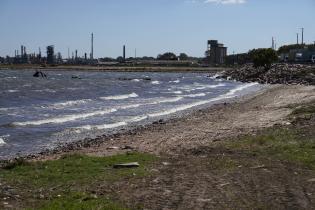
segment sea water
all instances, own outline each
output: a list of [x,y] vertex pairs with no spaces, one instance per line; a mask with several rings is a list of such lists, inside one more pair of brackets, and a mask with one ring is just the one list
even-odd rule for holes
[[113,132],[120,132],[124,129],[146,124],[162,119],[178,116],[215,103],[221,103],[236,97],[259,90],[263,87],[255,83],[243,83],[218,79],[205,73],[159,73],[101,72],[75,71],[46,71],[47,78],[34,78],[32,70],[0,70],[0,160],[20,155],[35,153],[48,149],[52,149],[59,145],[88,138],[92,138]]

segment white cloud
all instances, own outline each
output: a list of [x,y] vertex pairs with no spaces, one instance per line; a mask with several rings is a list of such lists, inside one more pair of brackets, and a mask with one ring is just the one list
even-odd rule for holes
[[205,0],[204,3],[209,3],[224,4],[242,4],[246,3],[246,0]]

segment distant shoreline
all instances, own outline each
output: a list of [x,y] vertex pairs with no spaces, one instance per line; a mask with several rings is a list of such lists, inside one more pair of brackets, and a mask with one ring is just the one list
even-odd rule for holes
[[39,70],[37,69],[50,71],[53,70],[58,70],[81,71],[98,71],[109,72],[113,71],[122,72],[195,72],[214,73],[224,71],[224,70],[228,70],[230,68],[220,67],[176,67],[154,66],[81,66],[71,65],[49,66],[45,67],[38,65],[0,65],[0,70]]

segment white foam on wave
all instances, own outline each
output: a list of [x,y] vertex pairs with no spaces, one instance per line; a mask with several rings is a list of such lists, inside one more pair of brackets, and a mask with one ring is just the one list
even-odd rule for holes
[[212,79],[217,79],[217,78],[222,76],[222,74],[217,73],[211,77],[209,78]]
[[32,90],[35,92],[43,92],[56,93],[56,91],[51,89],[42,89],[40,90]]
[[140,79],[133,79],[132,81],[136,82],[140,82]]
[[231,96],[229,95],[233,95],[238,92],[248,88],[254,86],[258,85],[260,83],[250,83],[248,84],[247,84],[239,86],[238,87],[233,89],[229,91],[226,95]]
[[153,81],[152,80],[151,84],[157,85],[161,83],[158,81]]
[[258,84],[259,83],[249,83],[251,84],[247,84],[239,86],[231,90],[225,94],[218,96],[218,97],[207,100],[200,101],[193,103],[180,106],[167,110],[160,112],[149,114],[147,115],[150,117],[156,117],[168,115],[181,111],[192,108],[198,106],[204,105],[209,103],[232,98],[236,96],[236,93],[248,88],[249,88]]
[[175,80],[173,81],[168,82],[170,83],[179,83],[181,81],[179,80]]
[[5,112],[10,110],[10,108],[0,108],[0,112],[3,112],[1,111]]
[[119,127],[127,125],[127,123],[125,122],[118,122],[116,123],[109,124],[97,125],[89,125],[78,127],[77,129],[89,130],[100,129],[98,130],[105,129],[110,129]]
[[19,90],[8,90],[5,92],[12,93],[19,92]]
[[94,130],[99,129],[97,130],[108,129],[118,128],[119,127],[128,125],[128,123],[133,123],[142,121],[149,118],[145,115],[143,116],[136,116],[126,120],[126,121],[119,122],[107,124],[95,125],[89,125],[78,127],[75,129],[86,130]]
[[2,137],[0,137],[0,146],[2,146],[6,144],[6,143]]
[[187,92],[191,92],[197,90],[212,89],[218,88],[219,87],[223,87],[227,85],[223,83],[221,83],[214,85],[206,85],[198,84],[199,83],[192,85],[194,86],[190,86],[178,87],[181,89]]
[[88,113],[82,114],[65,115],[60,117],[53,118],[47,119],[30,121],[22,122],[17,122],[11,123],[14,125],[18,126],[37,125],[47,124],[54,123],[63,123],[71,121],[74,121],[79,119],[83,119],[95,116],[108,114],[117,111],[117,109],[109,109],[105,110],[102,110]]
[[183,99],[184,98],[180,96],[178,97],[168,98],[164,98],[158,99],[152,102],[148,103],[148,105],[153,105],[163,103],[170,103],[179,101]]
[[120,95],[108,96],[104,97],[100,97],[100,99],[105,100],[121,100],[131,98],[135,98],[139,96],[135,93],[131,93],[131,94]]
[[5,141],[8,137],[10,137],[9,133],[8,135],[0,136],[0,146],[3,146],[7,144]]
[[198,97],[202,97],[206,96],[206,93],[200,93],[198,94],[194,94],[184,95],[181,96],[185,97],[193,98]]
[[76,100],[63,102],[57,103],[55,103],[49,106],[49,107],[57,109],[63,108],[65,107],[79,105],[84,104],[88,102],[90,102],[93,100],[91,99],[84,99],[80,100]]

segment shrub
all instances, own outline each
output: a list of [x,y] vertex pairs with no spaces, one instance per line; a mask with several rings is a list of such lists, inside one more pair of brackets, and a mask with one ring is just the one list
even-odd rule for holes
[[265,67],[263,68],[268,69],[270,68],[272,63],[276,62],[278,59],[278,57],[276,51],[270,48],[266,49],[265,48],[263,49],[254,49],[249,52],[249,54],[254,64],[254,66],[255,68],[260,67]]

